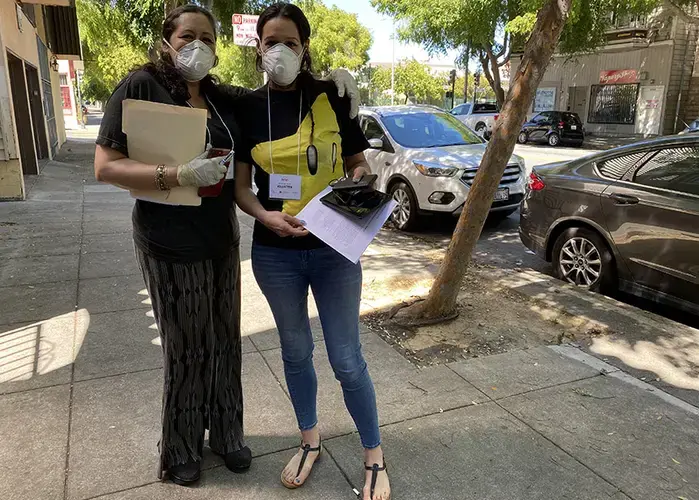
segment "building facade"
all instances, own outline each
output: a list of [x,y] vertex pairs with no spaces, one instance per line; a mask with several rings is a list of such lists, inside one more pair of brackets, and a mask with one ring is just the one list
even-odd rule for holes
[[[658,12],[648,19],[630,18],[617,20],[614,29],[608,32],[606,45],[595,53],[571,58],[558,54],[554,56],[538,89],[530,114],[551,110],[569,110],[577,113],[585,124],[587,132],[602,135],[636,135],[644,137],[676,133],[699,116],[699,62],[697,58],[697,42],[699,27],[667,12]],[[520,54],[512,57],[512,76],[516,73],[522,58]]]
[[52,159],[65,139],[60,81],[58,70],[58,59],[80,59],[81,55],[76,13],[73,0],[31,0],[23,3],[13,0],[0,0],[0,200],[23,199],[25,195],[23,175],[39,174],[42,159]]

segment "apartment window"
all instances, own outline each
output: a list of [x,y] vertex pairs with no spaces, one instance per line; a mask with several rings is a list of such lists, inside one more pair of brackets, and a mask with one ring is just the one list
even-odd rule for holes
[[636,106],[639,86],[638,84],[621,84],[619,85],[593,85],[591,89],[591,94],[588,118],[589,123],[630,125],[635,123]]
[[60,74],[59,77],[59,82],[61,86],[69,86],[68,77],[68,75],[66,74]]

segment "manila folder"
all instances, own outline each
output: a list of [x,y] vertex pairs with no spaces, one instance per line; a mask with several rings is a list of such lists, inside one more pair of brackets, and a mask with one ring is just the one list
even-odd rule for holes
[[[185,164],[205,151],[207,110],[163,104],[140,100],[128,99],[123,102],[122,130],[127,136],[127,145],[130,159],[149,164],[175,166]],[[202,204],[196,187],[176,187],[168,191],[150,190],[131,190],[131,196],[137,199],[163,204],[197,206]]]

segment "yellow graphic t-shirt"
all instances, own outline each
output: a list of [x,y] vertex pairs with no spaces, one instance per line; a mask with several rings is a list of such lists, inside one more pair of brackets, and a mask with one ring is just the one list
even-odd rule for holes
[[[291,91],[270,91],[272,138],[270,151],[268,109],[268,90],[266,86],[240,98],[237,108],[238,122],[242,131],[243,139],[236,151],[236,159],[252,164],[255,168],[255,183],[258,189],[258,197],[265,209],[281,211],[295,217],[306,204],[333,181],[344,176],[344,157],[356,155],[369,147],[357,121],[349,118],[350,107],[348,99],[340,99],[337,95],[337,89],[332,82],[313,81],[311,85],[302,85],[302,89]],[[253,240],[257,243],[269,246],[305,249],[322,247],[323,243],[312,236],[301,238],[281,238],[258,222],[255,228]],[[269,198],[269,181],[271,174],[301,175],[301,200],[277,200]],[[312,144],[317,152],[317,165],[309,164],[307,154]],[[299,128],[299,106],[301,106],[301,124]]]

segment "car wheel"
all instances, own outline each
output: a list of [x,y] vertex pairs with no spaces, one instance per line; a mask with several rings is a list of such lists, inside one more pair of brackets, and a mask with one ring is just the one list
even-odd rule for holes
[[416,199],[411,188],[405,182],[400,182],[393,185],[390,190],[391,197],[396,201],[397,205],[391,216],[391,220],[399,230],[407,231],[413,229],[417,226],[418,216],[418,207]]
[[518,137],[518,143],[521,144],[526,144],[528,137],[526,133],[527,132],[521,132]]
[[560,137],[557,133],[553,133],[548,136],[548,142],[549,146],[555,147],[559,145],[560,143]]
[[585,228],[569,228],[558,237],[553,247],[553,258],[554,270],[558,278],[569,283],[587,288],[593,291],[610,291],[615,288],[616,272],[613,256],[606,243],[598,233]]
[[484,123],[480,122],[476,125],[475,130],[475,131],[480,137],[485,137],[487,129],[487,127]]

